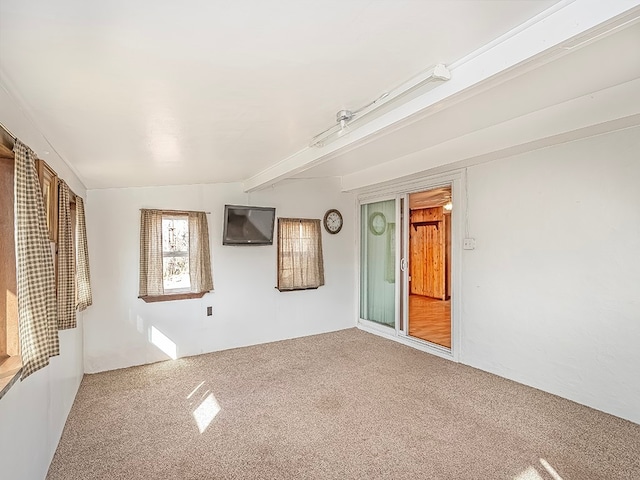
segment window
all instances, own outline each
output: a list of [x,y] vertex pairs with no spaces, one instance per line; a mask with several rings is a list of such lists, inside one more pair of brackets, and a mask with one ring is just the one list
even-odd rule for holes
[[[83,201],[69,190],[68,186],[47,166],[46,189],[42,182],[42,162],[38,161],[34,152],[17,139],[8,139],[0,127],[0,230],[16,234],[0,236],[0,345],[0,398],[19,375],[23,379],[47,365],[50,358],[60,353],[58,330],[75,327],[76,273],[74,256],[76,220],[80,223],[76,232],[83,245],[83,308],[91,304],[89,271]],[[58,188],[64,193],[60,203],[56,203]],[[16,294],[18,290],[22,293],[19,302]],[[74,197],[77,204],[70,203]],[[46,202],[49,210],[45,210]]]
[[320,219],[298,219],[278,218],[278,290],[283,291],[314,289],[324,285],[324,273]]
[[213,289],[210,258],[208,227],[205,212],[180,212],[142,209],[141,214],[140,255],[140,286],[139,297],[148,302],[195,298],[199,298]]
[[76,210],[72,208],[73,196],[66,182],[60,179],[57,183],[58,192],[57,197],[58,201],[57,216],[57,246],[55,255],[56,275],[57,309],[57,323],[58,329],[69,329],[77,327],[76,308],[76,283],[75,232],[75,215],[71,212]]
[[58,321],[58,329],[76,328],[77,324],[76,313],[85,309],[92,304],[92,300],[84,208],[84,202],[82,198],[73,193],[63,179],[58,179],[58,205],[56,222],[57,228],[57,247],[55,253],[56,279]]

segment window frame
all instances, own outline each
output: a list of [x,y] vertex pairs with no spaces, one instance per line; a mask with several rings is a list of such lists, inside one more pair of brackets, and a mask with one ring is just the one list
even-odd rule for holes
[[[0,333],[5,336],[4,340],[0,345],[0,399],[19,378],[22,368],[22,358],[20,352],[20,335],[18,323],[17,298],[16,296],[15,314],[10,319],[5,315],[0,319],[1,323]],[[56,290],[57,288],[57,269],[58,243],[57,239],[58,219],[57,187],[58,181],[58,175],[46,163],[38,159],[35,164],[43,196],[49,195],[50,198],[45,198],[45,205],[48,205],[47,216],[49,240],[53,250],[52,255],[56,277]],[[69,201],[71,221],[73,234],[71,239],[74,251],[76,246],[75,240],[77,224],[76,219],[76,194],[70,190],[70,197]],[[0,160],[11,162],[15,169],[15,159],[13,151],[6,145],[0,142]],[[11,261],[15,271],[17,266],[15,262],[15,236],[9,236],[11,247],[7,249],[1,247],[3,253],[11,253]],[[7,203],[15,207],[15,188],[13,188]],[[15,217],[12,213],[12,225],[15,233]],[[10,181],[15,182],[15,170]],[[76,271],[74,262],[73,276],[75,280]],[[53,188],[56,196],[51,197]],[[54,203],[50,203],[52,198],[56,199]],[[5,261],[5,266],[9,263]],[[3,190],[3,194],[7,193]]]
[[[7,392],[20,376],[22,365],[22,359],[20,353],[17,302],[17,296],[15,300],[15,312],[11,312],[11,316],[6,315],[7,311],[6,305],[0,318],[1,324],[0,332],[4,337],[0,345],[0,399]],[[8,241],[6,247],[0,248],[5,266],[13,264],[13,272],[16,273],[15,252],[15,235],[2,237]],[[7,196],[7,202],[2,201],[2,205],[11,205],[11,222],[13,226],[13,232],[15,232],[15,218],[14,214],[15,196],[15,189],[2,187],[2,194]],[[0,149],[1,161],[13,164],[14,160],[13,151],[1,144],[5,148]],[[7,181],[13,184],[15,181],[14,172]],[[13,287],[17,295],[17,285],[13,284],[6,287]]]
[[[0,319],[2,326],[0,333],[6,336],[1,346],[0,353],[0,400],[16,382],[22,373],[23,367],[22,358],[20,350],[20,337],[17,298],[17,273],[15,235],[16,220],[15,215],[15,169],[14,138],[0,124],[0,160],[10,162],[12,166],[12,172],[10,180],[12,187],[8,189],[4,188],[0,189],[3,195],[10,193],[7,200],[12,207],[11,217],[13,226],[13,235],[6,237],[12,240],[10,249],[0,248],[4,255],[9,251],[16,275],[16,285],[15,314],[9,319],[5,314]],[[35,166],[43,196],[49,196],[45,199],[49,244],[52,249],[52,259],[56,278],[55,285],[57,290],[58,222],[58,174],[42,160],[36,159]],[[76,247],[77,225],[76,194],[69,188],[69,202],[72,231],[71,241],[73,246],[74,256],[77,251]],[[76,298],[77,296],[77,275],[76,262],[74,261],[73,277],[76,284]]]
[[[211,291],[193,292],[187,289],[171,289],[160,295],[146,295],[137,297],[147,303],[153,303],[179,300],[196,299],[202,298],[206,294]],[[185,217],[188,221],[190,211],[182,210],[168,210],[158,209],[157,211],[161,214],[162,220],[166,217]],[[162,251],[164,261],[165,255],[164,248]],[[189,249],[186,256],[189,258]],[[163,275],[164,273],[164,263],[163,265]],[[164,279],[163,281],[163,288],[164,286]]]

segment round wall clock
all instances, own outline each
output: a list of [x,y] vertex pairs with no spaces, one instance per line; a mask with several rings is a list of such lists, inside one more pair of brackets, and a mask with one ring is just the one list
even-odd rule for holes
[[340,212],[336,209],[330,209],[325,213],[323,221],[324,226],[327,232],[331,234],[337,234],[341,230],[343,223],[343,218]]
[[375,235],[380,235],[384,233],[386,229],[386,223],[387,225],[386,217],[380,212],[375,212],[370,215],[369,220],[369,228],[371,232]]

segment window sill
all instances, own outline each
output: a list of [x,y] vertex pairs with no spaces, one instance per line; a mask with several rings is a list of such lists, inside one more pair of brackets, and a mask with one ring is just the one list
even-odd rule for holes
[[280,288],[276,286],[275,288],[279,291],[282,292],[304,291],[309,290],[316,290],[320,287],[318,286],[308,287],[304,287],[284,288]]
[[151,303],[169,301],[189,299],[193,299],[202,298],[207,292],[202,292],[198,293],[180,293],[163,295],[155,296],[150,296],[138,297],[147,303]]
[[20,375],[22,367],[21,358],[18,356],[5,357],[0,359],[0,399],[8,392],[11,387],[18,379]]

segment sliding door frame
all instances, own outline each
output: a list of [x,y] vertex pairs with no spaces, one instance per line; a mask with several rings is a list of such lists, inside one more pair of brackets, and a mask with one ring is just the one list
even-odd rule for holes
[[[398,342],[440,357],[458,362],[460,357],[462,322],[461,308],[462,284],[462,246],[467,213],[466,170],[456,170],[447,173],[429,176],[415,176],[411,178],[392,182],[357,190],[357,223],[358,227],[357,244],[357,297],[356,326],[360,329]],[[409,209],[408,198],[410,194],[450,185],[452,190],[451,247],[451,283],[452,287],[451,306],[451,349],[446,348],[408,335],[408,268],[403,273],[400,268],[401,254],[408,255],[408,226]],[[396,225],[400,226],[401,200],[404,204],[404,216],[401,227],[396,229],[396,304],[395,330],[360,318],[361,271],[362,245],[362,222],[367,220],[361,218],[362,205],[392,199],[396,199]]]

